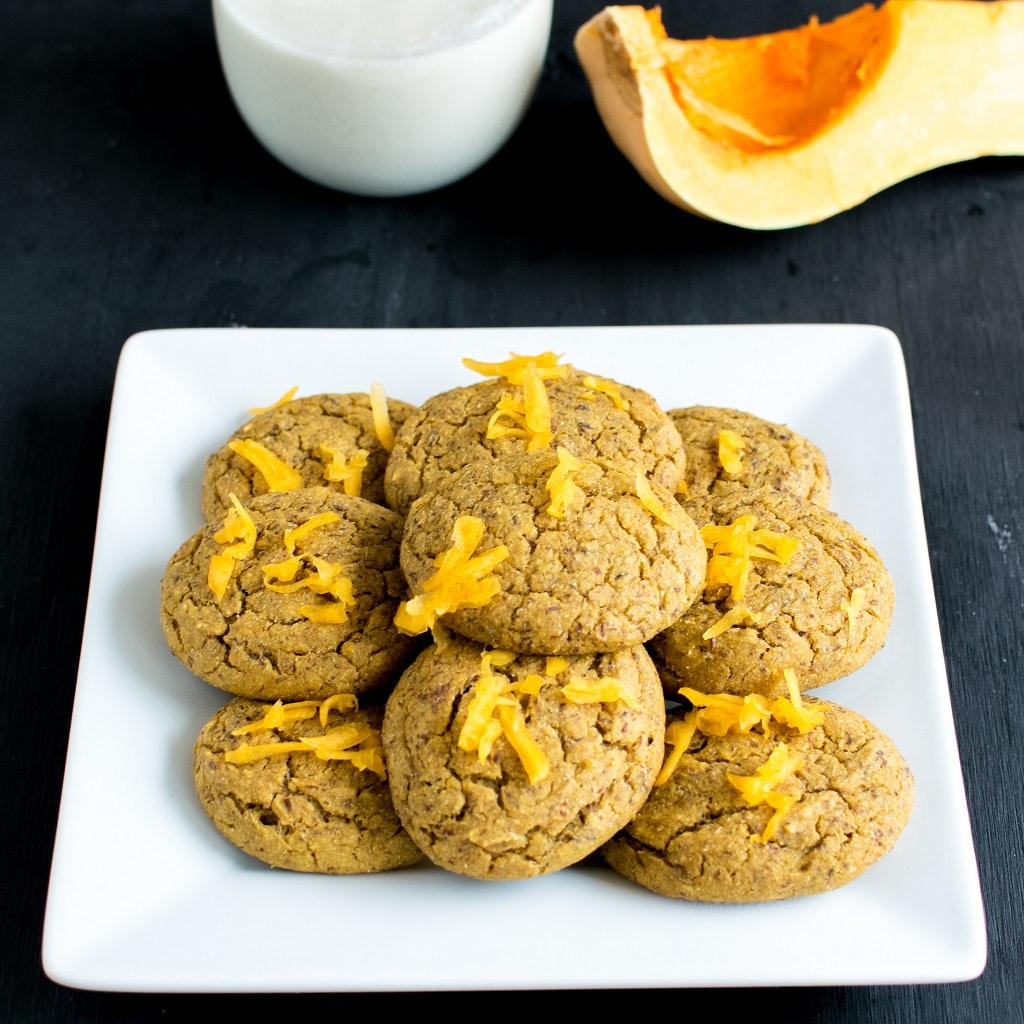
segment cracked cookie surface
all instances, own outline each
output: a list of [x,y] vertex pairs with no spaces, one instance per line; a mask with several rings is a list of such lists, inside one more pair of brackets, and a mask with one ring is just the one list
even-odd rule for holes
[[[457,609],[443,616],[444,625],[477,641],[517,651],[546,654],[575,654],[624,649],[645,641],[674,621],[693,601],[704,582],[705,547],[690,517],[677,514],[678,527],[662,521],[637,497],[635,473],[623,474],[586,461],[570,474],[577,491],[561,519],[546,511],[553,500],[547,485],[560,461],[554,452],[538,452],[468,465],[415,502],[406,520],[400,560],[413,594],[420,594],[435,570],[435,558],[450,546],[455,521],[466,514],[480,518],[486,527],[476,554],[504,544],[509,555],[492,570],[500,591],[482,606]],[[670,491],[659,491],[661,502],[679,512]]]
[[[823,892],[847,884],[893,848],[910,815],[913,801],[913,775],[892,740],[859,714],[829,702],[806,699],[805,704],[825,710],[825,722],[804,735],[780,726],[769,737],[758,733],[730,733],[721,737],[696,734],[668,782],[654,789],[641,811],[600,853],[616,872],[659,894],[696,901],[737,903],[767,901]],[[772,838],[764,842],[759,839],[773,812],[767,805],[749,806],[726,775],[751,776],[765,763],[780,738],[803,763],[778,789],[798,798],[780,820]]]
[[[686,497],[693,498],[709,493],[722,493],[740,488],[769,487],[828,507],[830,495],[830,476],[824,454],[812,443],[786,426],[765,420],[746,412],[727,408],[694,406],[686,408],[669,410],[669,415],[682,437],[686,454]],[[719,453],[719,437],[722,430],[734,432],[742,441],[736,469],[731,472],[723,466]]]
[[[251,497],[268,491],[267,483],[252,463],[227,446],[232,441],[249,440],[258,442],[300,475],[303,487],[323,487],[344,492],[344,482],[329,482],[324,473],[331,459],[324,449],[335,451],[348,460],[360,449],[367,455],[359,496],[378,504],[384,504],[383,477],[389,454],[381,444],[375,429],[369,395],[365,393],[329,393],[295,399],[256,415],[240,427],[223,447],[209,456],[205,464],[202,488],[202,512],[207,521],[217,521],[231,506],[229,495],[233,493],[244,503]],[[391,424],[396,431],[415,407],[403,401],[388,398],[387,403]]]
[[[383,734],[394,804],[409,834],[433,862],[453,873],[484,879],[522,879],[557,870],[583,859],[623,826],[641,806],[661,765],[665,716],[663,699],[655,670],[642,646],[615,654],[571,658],[555,676],[545,675],[553,666],[543,657],[520,656],[496,670],[515,682],[535,673],[545,680],[537,695],[518,697],[526,728],[550,763],[549,776],[531,785],[518,755],[504,736],[498,737],[487,758],[459,747],[459,740],[482,668],[482,646],[453,636],[441,646],[431,646],[407,669],[387,702]],[[634,708],[622,701],[572,704],[561,692],[574,676],[590,680],[611,676],[621,681],[638,705]]]
[[[682,443],[674,424],[653,398],[642,390],[611,382],[625,408],[620,408],[611,395],[594,389],[584,381],[589,375],[574,369],[565,377],[544,381],[550,411],[554,446],[563,446],[575,456],[632,471],[637,464],[653,482],[674,492],[686,466]],[[397,434],[385,477],[385,491],[389,506],[404,513],[416,498],[431,490],[452,473],[475,461],[494,461],[527,451],[527,441],[513,433],[488,439],[488,425],[501,398],[507,394],[522,402],[524,387],[511,385],[504,379],[490,379],[433,396],[408,417]]]
[[[797,551],[786,564],[753,558],[745,594],[736,600],[727,586],[706,589],[677,621],[653,639],[649,647],[662,675],[666,694],[675,698],[680,686],[691,686],[705,693],[761,694],[773,697],[786,693],[781,670],[793,668],[801,689],[811,689],[847,675],[864,665],[883,645],[891,622],[895,597],[893,582],[875,548],[853,526],[817,504],[763,488],[710,496],[681,503],[699,526],[732,524],[742,516],[755,515],[758,527],[800,540]],[[739,604],[757,618],[756,624],[744,618],[718,635],[705,640],[703,635]]]
[[[305,736],[322,736],[325,730],[317,718],[291,722],[275,730],[265,729],[235,737],[231,732],[263,718],[270,705],[238,697],[219,711],[203,728],[193,750],[193,777],[201,804],[215,826],[233,845],[273,867],[329,874],[352,874],[384,871],[411,865],[423,857],[404,831],[393,808],[387,782],[371,770],[359,770],[346,760],[322,760],[311,751],[262,758],[247,764],[225,763],[224,752],[247,745],[295,741]],[[327,726],[362,723],[379,732],[383,709],[366,708],[331,715]]]
[[[411,655],[415,641],[398,633],[391,621],[407,590],[398,562],[402,522],[396,514],[381,506],[317,487],[283,494],[267,494],[251,498],[246,507],[257,529],[253,552],[237,564],[220,600],[207,583],[211,557],[224,551],[226,545],[216,540],[219,524],[206,525],[186,541],[170,559],[161,588],[161,623],[171,651],[198,677],[232,694],[263,699],[322,699],[338,692],[362,694],[393,681]],[[345,622],[314,622],[302,614],[303,606],[328,606],[335,601],[305,587],[285,594],[270,589],[263,567],[281,563],[294,555],[302,559],[298,577],[308,576],[317,558],[335,567],[351,584],[352,601]],[[288,549],[285,533],[328,511],[339,516],[337,521],[314,530]]]

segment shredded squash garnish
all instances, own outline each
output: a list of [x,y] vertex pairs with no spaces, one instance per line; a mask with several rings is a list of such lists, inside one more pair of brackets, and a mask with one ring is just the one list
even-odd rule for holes
[[319,718],[321,726],[325,727],[331,711],[343,712],[358,710],[358,699],[354,694],[340,693],[331,696],[320,703]]
[[622,702],[633,709],[640,704],[635,696],[617,677],[602,677],[598,679],[588,679],[581,677],[572,677],[568,685],[562,688],[562,693],[570,703],[581,704]]
[[743,437],[734,431],[724,429],[719,431],[718,440],[718,455],[720,464],[727,474],[736,476],[743,472],[743,465],[742,452],[746,449],[747,445]]
[[721,586],[729,586],[733,602],[740,601],[745,595],[752,559],[756,558],[786,564],[800,547],[800,539],[764,529],[756,529],[757,516],[745,515],[726,526],[706,525],[700,531],[706,545],[711,551],[708,563],[705,590]]
[[516,689],[518,693],[531,696],[535,696],[539,694],[545,682],[545,678],[535,673],[528,675],[516,684]]
[[[332,597],[334,601],[324,604],[299,606],[298,613],[308,620],[318,624],[340,624],[348,621],[348,609],[356,604],[351,580],[342,575],[342,565],[314,556],[306,556],[304,561],[296,556],[284,562],[263,567],[266,588],[276,593],[287,594],[303,589],[307,589],[318,595]],[[296,579],[299,567],[306,569],[304,575]]]
[[231,494],[232,509],[228,511],[222,527],[214,535],[214,540],[218,543],[228,545],[224,550],[211,556],[207,579],[208,585],[219,602],[222,599],[237,564],[252,554],[254,550],[257,531],[254,521],[235,495]]
[[621,410],[628,411],[629,407],[629,402],[622,397],[618,386],[614,382],[590,375],[585,375],[583,382],[585,386],[606,395],[611,398],[614,405]]
[[302,486],[302,479],[300,474],[261,444],[251,439],[229,441],[227,447],[251,464],[263,477],[269,491],[277,493],[295,490]]
[[525,371],[529,366],[533,365],[542,379],[564,378],[570,369],[569,365],[557,365],[562,356],[549,351],[536,355],[518,355],[512,352],[509,359],[498,362],[485,362],[467,358],[462,359],[463,366],[486,377],[505,377],[512,385],[522,385]]
[[766,842],[772,839],[783,816],[797,801],[797,797],[779,792],[775,788],[791,777],[803,765],[799,755],[791,755],[785,743],[780,742],[775,747],[766,762],[757,769],[753,776],[740,776],[726,772],[726,778],[737,789],[748,806],[756,806],[765,802],[774,812],[760,835],[751,837],[753,841]]
[[849,599],[842,602],[842,608],[847,613],[849,637],[851,643],[853,638],[854,624],[864,606],[866,598],[866,589],[858,587],[851,591]]
[[802,702],[795,674],[792,669],[785,669],[783,675],[789,689],[790,697],[778,697],[771,701],[759,694],[751,694],[741,697],[730,694],[705,694],[688,687],[682,687],[678,692],[693,704],[699,711],[697,727],[707,735],[722,736],[730,732],[748,732],[757,727],[767,734],[772,720],[805,734],[824,720],[824,712],[817,708],[806,706]]
[[249,410],[250,415],[258,415],[280,407],[291,401],[294,397],[298,390],[298,386],[294,386],[286,392],[271,405],[263,407],[254,407]]
[[317,446],[316,455],[324,464],[323,476],[326,481],[333,483],[342,483],[344,493],[348,496],[361,497],[363,473],[368,463],[368,453],[362,449],[356,449],[348,459],[340,450],[322,444]]
[[[303,737],[298,740],[244,745],[224,753],[224,761],[234,764],[249,764],[261,759],[297,753],[311,753],[323,760],[350,760],[358,770],[371,770],[384,780],[386,776],[380,732],[363,723],[347,723],[326,731],[322,736]],[[232,731],[232,737],[260,731],[277,730],[294,721],[308,720],[319,714],[320,727],[325,728],[331,711],[357,710],[357,698],[350,694],[337,694],[323,701],[303,701],[284,704],[279,700],[269,708],[263,718]]]
[[392,451],[394,444],[394,430],[390,420],[390,414],[385,391],[383,384],[375,382],[370,386],[369,397],[375,433],[380,444],[388,452]]
[[267,711],[261,719],[240,727],[231,732],[232,736],[244,735],[253,732],[278,729],[287,723],[293,721],[310,719],[316,715],[320,706],[318,701],[307,701],[293,702],[286,705],[278,699]]
[[434,561],[437,571],[423,583],[423,594],[401,603],[394,619],[395,628],[408,635],[417,635],[430,629],[439,616],[463,607],[481,607],[499,593],[501,588],[499,579],[487,575],[509,556],[506,545],[497,545],[478,556],[472,557],[483,536],[485,527],[482,520],[473,516],[460,516],[454,524],[451,547],[437,556]]
[[286,548],[290,554],[294,554],[297,544],[311,533],[325,525],[329,525],[340,520],[340,514],[329,511],[315,515],[305,522],[285,532],[283,540]]
[[505,738],[515,751],[526,773],[530,784],[535,785],[547,777],[550,771],[550,764],[546,756],[529,732],[523,712],[517,701],[511,706],[500,703],[497,708],[497,715]]
[[672,528],[680,529],[683,522],[682,518],[684,514],[681,509],[670,509],[655,493],[650,483],[642,470],[637,469],[635,479],[635,488],[637,496],[646,509],[656,518]]
[[791,668],[786,668],[782,674],[789,692],[789,697],[778,697],[772,703],[772,715],[777,721],[803,734],[823,723],[825,716],[823,709],[803,704],[795,671]]
[[582,463],[560,445],[557,450],[558,456],[558,464],[552,472],[545,486],[551,497],[551,501],[545,510],[550,515],[557,518],[564,518],[566,512],[578,494],[582,493],[580,488],[571,478],[570,474],[582,468]]
[[503,735],[516,753],[532,785],[546,777],[550,769],[548,760],[528,731],[527,724],[518,699],[520,695],[535,695],[543,683],[541,676],[532,674],[517,683],[492,670],[492,664],[505,665],[516,656],[507,652],[483,652],[481,659],[481,674],[474,685],[474,694],[467,707],[466,715],[457,743],[460,749],[469,752],[476,752],[480,763],[489,758],[494,742]]
[[672,746],[672,750],[665,759],[662,767],[654,783],[655,788],[665,784],[676,770],[696,731],[699,709],[694,708],[684,716],[682,720],[674,720],[667,728],[665,734],[665,743]]
[[264,575],[264,585],[273,589],[274,585],[292,582],[303,565],[303,559],[298,556],[293,556],[279,563],[268,563],[261,567]]
[[509,436],[527,439],[527,450],[531,452],[546,449],[553,438],[550,408],[541,370],[530,364],[522,372],[523,397],[521,401],[508,394],[501,396],[489,421],[485,436],[489,439]]
[[707,735],[723,736],[730,732],[748,732],[756,726],[766,727],[771,717],[771,707],[768,699],[759,694],[752,694],[741,697],[730,694],[704,694],[687,686],[678,691],[698,709],[697,727]]
[[736,605],[729,610],[713,625],[702,634],[702,639],[708,640],[718,636],[734,626],[741,625],[756,626],[760,623],[761,614],[752,612],[743,605]]
[[554,677],[564,671],[568,668],[569,662],[567,658],[560,656],[551,656],[546,658],[545,667],[545,674],[550,677]]

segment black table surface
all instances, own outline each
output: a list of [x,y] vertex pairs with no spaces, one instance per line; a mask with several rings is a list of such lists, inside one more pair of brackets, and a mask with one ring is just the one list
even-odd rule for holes
[[[656,197],[615,150],[598,120],[572,47],[573,31],[599,8],[582,0],[557,0],[550,50],[536,99],[513,139],[480,171],[441,191],[406,199],[360,199],[308,184],[276,163],[247,132],[231,104],[220,72],[208,0],[22,0],[0,8],[0,324],[0,479],[2,483],[0,645],[4,779],[9,784],[1,856],[0,1020],[18,1022],[182,1020],[206,1003],[231,1012],[296,1014],[438,1007],[479,1013],[478,996],[437,994],[224,996],[99,993],[66,989],[47,980],[40,965],[40,938],[85,607],[108,412],[119,349],[129,334],[148,328],[234,325],[360,327],[848,322],[884,324],[901,338],[908,371],[929,551],[987,917],[990,959],[980,979],[943,985],[731,991],[710,1004],[702,993],[685,993],[678,1012],[711,1005],[769,1021],[1017,1021],[1024,1019],[1021,908],[1021,687],[1024,525],[1024,160],[983,158],[923,174],[819,225],[779,232],[751,232],[694,219]],[[767,0],[759,4],[668,0],[665,19],[675,36],[737,35],[786,27],[851,8],[853,3]],[[576,1011],[636,1010],[636,992],[564,994],[557,1005]],[[97,828],[117,809],[114,790],[97,796]],[[501,999],[518,1010],[538,999],[527,991]],[[785,954],[812,956],[816,936]]]

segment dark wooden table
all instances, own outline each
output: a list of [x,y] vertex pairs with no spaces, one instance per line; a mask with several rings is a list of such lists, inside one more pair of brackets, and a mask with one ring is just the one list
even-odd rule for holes
[[[981,979],[948,986],[733,990],[712,1005],[770,1021],[1017,1021],[1024,1019],[1021,908],[1021,721],[1024,416],[1024,160],[984,159],[927,173],[820,225],[776,233],[752,233],[690,218],[657,198],[614,150],[598,121],[570,43],[575,28],[598,9],[580,0],[559,0],[542,86],[523,126],[499,155],[469,179],[437,193],[401,200],[356,199],[307,184],[278,165],[249,135],[230,104],[218,65],[208,4],[200,0],[25,0],[0,10],[0,479],[3,485],[0,681],[6,797],[1,875],[0,1020],[16,1022],[184,1020],[208,1002],[219,1012],[300,1014],[441,1008],[477,1013],[479,997],[442,995],[221,997],[111,994],[67,990],[47,980],[40,967],[40,937],[87,590],[107,417],[118,352],[129,334],[146,328],[229,325],[373,327],[786,322],[865,322],[890,326],[902,340],[909,374],[929,548],[988,921],[990,960]],[[735,35],[790,26],[816,13],[830,17],[854,4],[769,1],[756,6],[696,0],[666,4],[666,20],[676,36]],[[562,996],[571,1011],[637,1010],[636,992]],[[97,826],[121,808],[115,786],[97,797]],[[551,1004],[521,992],[501,999],[514,1009]],[[784,955],[813,955],[815,936],[801,936]],[[707,1004],[703,993],[681,993],[680,1013]]]

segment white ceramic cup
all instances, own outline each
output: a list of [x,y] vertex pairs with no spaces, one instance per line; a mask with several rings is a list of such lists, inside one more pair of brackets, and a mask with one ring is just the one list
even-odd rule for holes
[[484,163],[507,141],[525,113],[539,78],[550,34],[552,0],[212,0],[218,48],[231,95],[245,122],[266,149],[292,170],[324,186],[364,195],[395,196],[430,191],[460,179]]

